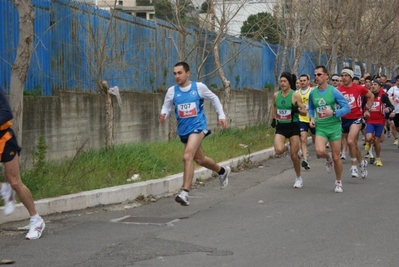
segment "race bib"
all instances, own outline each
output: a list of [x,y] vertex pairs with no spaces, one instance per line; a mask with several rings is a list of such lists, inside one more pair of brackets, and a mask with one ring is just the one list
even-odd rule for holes
[[351,110],[352,109],[356,107],[356,100],[354,96],[352,95],[347,95],[349,94],[345,95],[344,96]]
[[184,118],[195,117],[197,116],[197,112],[196,103],[194,102],[189,103],[179,104],[177,108],[178,110],[178,114],[180,118]]
[[328,118],[326,117],[330,117],[333,115],[326,115],[325,112],[327,110],[331,110],[331,106],[329,105],[325,105],[327,106],[317,107],[316,109],[318,118],[321,119]]
[[380,102],[373,102],[373,104],[371,110],[374,111],[379,111],[380,109]]
[[292,120],[291,110],[287,110],[277,109],[277,114],[276,119],[282,121],[288,120]]

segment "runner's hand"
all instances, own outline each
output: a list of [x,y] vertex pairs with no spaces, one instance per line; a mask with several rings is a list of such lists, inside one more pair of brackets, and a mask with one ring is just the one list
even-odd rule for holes
[[311,118],[310,121],[309,126],[313,128],[315,128],[315,122],[314,118]]
[[160,113],[159,118],[160,123],[164,123],[166,119],[166,114],[161,114]]
[[227,121],[224,119],[219,119],[219,125],[221,125],[222,129],[226,129],[227,127]]
[[276,119],[274,117],[271,122],[271,127],[274,128],[276,127],[277,123]]

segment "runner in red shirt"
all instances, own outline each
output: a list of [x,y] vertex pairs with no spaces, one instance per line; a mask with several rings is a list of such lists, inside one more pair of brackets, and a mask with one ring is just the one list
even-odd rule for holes
[[362,159],[361,151],[358,146],[358,137],[362,127],[362,123],[363,113],[361,107],[363,97],[365,96],[369,99],[366,105],[366,110],[364,114],[366,118],[370,116],[370,111],[374,100],[374,96],[367,88],[357,84],[353,84],[352,79],[354,75],[353,71],[350,67],[346,67],[341,71],[341,76],[343,84],[337,88],[343,94],[349,105],[351,110],[350,113],[342,117],[342,128],[343,134],[342,138],[346,139],[349,150],[352,163],[351,170],[351,175],[354,179],[358,177],[358,170],[356,164],[358,161],[360,169],[361,177],[364,178],[367,176],[367,161]]
[[[385,114],[389,114],[395,109],[390,100],[388,96],[383,89],[383,83],[377,80],[372,81],[371,91],[374,95],[374,102],[371,110],[370,115],[367,121],[366,131],[366,145],[365,150],[369,152],[371,145],[370,146],[372,139],[374,142],[373,146],[375,147],[376,158],[375,163],[376,166],[383,166],[380,156],[381,152],[381,144],[384,139],[384,127],[386,118]],[[370,154],[370,163],[372,159]]]

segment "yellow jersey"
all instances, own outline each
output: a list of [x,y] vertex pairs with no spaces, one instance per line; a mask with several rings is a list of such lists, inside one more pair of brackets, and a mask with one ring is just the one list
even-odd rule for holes
[[[297,91],[300,96],[302,100],[302,102],[305,106],[308,113],[309,110],[309,98],[310,92],[314,89],[309,87],[305,92],[306,93],[302,93],[302,89],[298,89]],[[309,116],[308,114],[304,116],[299,114],[299,121],[307,123],[311,122],[310,121]]]

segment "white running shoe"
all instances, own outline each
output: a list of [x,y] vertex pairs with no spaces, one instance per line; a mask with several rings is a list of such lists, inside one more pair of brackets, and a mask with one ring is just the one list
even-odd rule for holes
[[342,187],[342,183],[335,183],[335,188],[334,192],[337,193],[342,193],[343,191]]
[[331,173],[333,165],[333,161],[331,153],[327,153],[329,154],[329,158],[327,160],[326,165],[326,169],[327,173]]
[[14,190],[12,188],[9,183],[2,183],[1,194],[3,200],[4,206],[4,214],[7,216],[13,213],[15,209],[15,202],[14,198],[15,194]]
[[294,186],[292,187],[297,188],[301,188],[303,187],[303,183],[302,178],[296,178],[295,181]]
[[231,168],[228,166],[223,166],[224,170],[225,168],[225,173],[223,175],[219,175],[220,189],[224,189],[228,184],[228,176],[229,176],[231,172]]
[[351,172],[351,177],[354,178],[358,178],[358,170],[356,166],[352,166],[350,170]]
[[340,158],[344,160],[346,160],[346,152],[341,152],[340,154]]
[[33,240],[38,239],[40,238],[45,227],[45,223],[43,219],[41,217],[35,220],[33,219],[30,220],[30,229],[25,238],[25,239],[29,240]]
[[189,206],[189,202],[188,195],[184,195],[182,190],[182,192],[175,197],[175,201],[179,203],[183,206]]
[[363,178],[363,179],[367,177],[368,173],[367,168],[368,163],[367,160],[363,160],[361,164],[360,165],[360,170],[361,178]]

